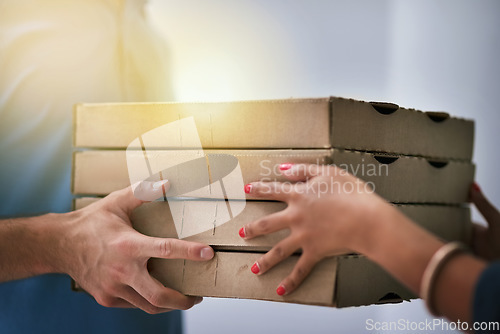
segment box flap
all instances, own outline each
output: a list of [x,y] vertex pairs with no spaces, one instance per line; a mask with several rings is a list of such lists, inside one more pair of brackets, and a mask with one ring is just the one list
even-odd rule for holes
[[391,302],[399,302],[406,300],[417,298],[416,296],[378,265],[362,256],[353,255],[338,257],[338,271],[336,285],[336,307],[344,307],[377,304]]
[[431,203],[452,204],[467,203],[469,189],[474,179],[475,166],[470,163],[463,161],[436,159],[383,154],[376,154],[364,152],[341,150],[334,150],[333,157],[333,163],[347,170],[352,174],[369,183],[380,196],[391,202],[398,203]]
[[335,257],[325,259],[318,263],[311,273],[296,291],[289,295],[283,296],[277,295],[276,290],[279,284],[292,270],[298,259],[298,256],[293,256],[285,260],[270,270],[264,275],[255,275],[249,270],[253,263],[263,255],[258,253],[216,252],[215,256],[211,261],[205,262],[153,259],[150,264],[153,273],[157,279],[165,285],[188,295],[213,297],[254,299],[317,305],[332,306],[333,302],[335,285],[337,261]]
[[[144,179],[159,180],[159,172],[162,172],[162,179],[170,179],[172,188],[166,196],[176,196],[209,198],[256,199],[250,194],[246,195],[242,192],[244,184],[261,180],[268,181],[272,180],[281,181],[286,181],[279,171],[279,164],[284,163],[308,163],[323,164],[330,163],[331,149],[318,149],[315,150],[167,150],[138,151],[110,150],[88,150],[74,153],[74,173],[73,188],[74,194],[83,195],[105,195],[130,185],[129,170],[133,171],[134,181],[141,180],[138,176],[142,175]],[[194,161],[201,161],[201,164],[193,164]],[[229,191],[236,187],[239,191]],[[141,163],[145,158],[148,163]],[[224,186],[225,193],[220,186]],[[199,188],[195,187],[197,183]]]
[[[224,209],[226,201],[209,200],[203,201],[197,200],[179,201],[180,206],[184,205],[183,209],[174,208],[177,212],[173,211],[167,202],[153,202],[145,204],[133,211],[132,222],[135,229],[142,233],[150,236],[178,238],[180,234],[186,236],[184,240],[200,242],[211,245],[221,250],[260,251],[266,251],[270,249],[278,242],[290,234],[287,229],[249,240],[242,239],[238,233],[239,229],[246,224],[255,221],[259,218],[282,210],[287,207],[285,203],[277,202],[247,201],[245,207],[240,214],[231,219]],[[472,225],[470,218],[470,210],[466,207],[427,205],[394,205],[410,219],[442,239],[451,241],[458,240],[469,244]],[[76,198],[74,208],[79,209],[98,200],[97,198]],[[177,214],[177,221],[183,221],[184,228],[177,231],[174,220]],[[194,234],[193,230],[202,232]]]

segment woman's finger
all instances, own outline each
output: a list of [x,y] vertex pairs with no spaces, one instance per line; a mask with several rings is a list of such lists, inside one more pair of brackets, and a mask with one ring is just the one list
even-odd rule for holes
[[239,230],[239,234],[242,238],[249,239],[259,236],[264,235],[278,231],[284,229],[288,227],[291,220],[291,216],[288,210],[284,208],[284,210],[265,216],[253,222],[249,223],[245,225]]
[[490,227],[500,227],[500,214],[498,210],[490,202],[485,196],[476,182],[471,187],[470,193],[470,197],[471,201],[478,209],[487,222]]
[[281,172],[285,177],[291,181],[296,182],[302,182],[306,181],[311,178],[317,176],[322,175],[325,169],[327,169],[330,167],[328,165],[306,164],[298,164],[284,163],[279,166]]
[[488,228],[484,226],[474,223],[472,229],[470,245],[474,253],[479,256],[486,259],[489,255],[489,244],[487,241],[488,237]]
[[281,282],[276,291],[278,295],[283,295],[288,294],[294,291],[304,280],[309,274],[318,261],[316,258],[310,256],[306,253],[303,253],[300,257],[293,269],[290,275],[288,276]]
[[285,182],[253,182],[245,185],[245,193],[253,195],[255,197],[271,200],[282,201],[286,202],[290,195],[294,190],[292,184]]
[[347,171],[334,165],[328,165],[306,164],[281,164],[280,169],[281,173],[289,180],[295,182],[304,182],[314,177],[319,176],[329,176],[334,177],[339,176],[348,175]]
[[291,256],[294,252],[300,248],[300,247],[295,239],[291,237],[287,237],[278,243],[268,252],[255,262],[251,268],[251,271],[255,274],[262,274],[266,272],[282,261]]

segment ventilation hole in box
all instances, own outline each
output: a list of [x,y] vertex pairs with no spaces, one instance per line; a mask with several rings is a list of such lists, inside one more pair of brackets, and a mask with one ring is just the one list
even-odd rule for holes
[[426,112],[426,114],[432,121],[437,122],[442,122],[450,117],[450,116],[448,113],[444,112]]
[[381,102],[369,102],[375,110],[381,114],[385,115],[389,115],[393,113],[400,108],[399,107],[399,106],[395,104],[391,103]]
[[381,155],[374,155],[374,157],[379,163],[388,165],[394,162],[399,158],[397,157]]
[[432,166],[436,168],[441,168],[445,167],[448,163],[448,161],[444,160],[427,160],[428,163]]
[[403,302],[403,300],[398,294],[391,292],[389,293],[388,293],[378,300],[377,304],[395,303],[399,303]]

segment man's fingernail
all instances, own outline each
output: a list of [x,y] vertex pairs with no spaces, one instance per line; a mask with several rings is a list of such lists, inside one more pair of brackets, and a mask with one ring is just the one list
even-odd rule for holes
[[277,288],[277,290],[276,291],[278,295],[283,296],[286,292],[285,288],[281,285]]
[[479,186],[475,181],[472,185],[474,191],[479,192],[481,192],[481,188]]
[[196,305],[201,303],[203,301],[203,297],[196,297],[195,302],[194,304]]
[[280,170],[283,171],[289,170],[293,165],[290,163],[282,163],[284,164],[280,164],[279,167]]
[[206,259],[207,260],[213,258],[214,254],[213,249],[209,247],[206,247],[202,249],[200,255],[202,259]]
[[251,268],[252,273],[257,274],[260,272],[260,268],[258,263],[256,261]]
[[169,181],[167,180],[160,180],[162,181],[158,181],[153,184],[153,190],[158,190]]
[[250,184],[246,184],[244,187],[244,189],[245,193],[249,194],[250,193],[252,189],[252,185]]
[[239,235],[241,238],[245,238],[246,234],[245,233],[245,228],[243,227],[242,228],[241,227],[239,231]]

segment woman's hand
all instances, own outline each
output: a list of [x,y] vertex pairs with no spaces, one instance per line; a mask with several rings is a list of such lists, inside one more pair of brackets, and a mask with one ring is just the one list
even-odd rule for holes
[[291,182],[255,182],[245,186],[245,191],[261,198],[286,202],[288,206],[285,210],[267,216],[246,225],[240,231],[240,236],[249,239],[286,228],[290,229],[290,235],[276,245],[252,266],[252,273],[262,274],[301,248],[302,254],[291,274],[280,283],[277,290],[278,295],[288,294],[296,289],[320,260],[325,257],[346,252],[362,252],[373,240],[369,238],[378,221],[381,212],[395,209],[373,192],[370,186],[339,167],[301,164],[284,164],[280,166],[282,172]]
[[491,261],[500,259],[500,213],[489,201],[484,195],[478,185],[474,183],[471,188],[470,193],[470,200],[478,209],[487,222],[487,227],[477,224],[474,225],[472,245],[472,248],[475,254],[484,259]]

